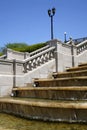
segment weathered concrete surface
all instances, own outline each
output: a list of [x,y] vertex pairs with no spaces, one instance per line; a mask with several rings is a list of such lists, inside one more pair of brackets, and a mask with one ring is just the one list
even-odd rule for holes
[[[25,87],[27,83],[32,83],[34,78],[49,78],[52,74],[53,71],[55,71],[55,59],[54,59],[50,61],[49,62],[44,64],[41,66],[40,66],[32,71],[28,72],[30,73],[26,73],[23,75],[21,74],[20,76],[20,74],[15,76],[15,82],[16,86],[21,87]],[[5,74],[5,71],[3,75],[2,73],[0,76],[0,97],[9,96],[11,93],[13,86],[13,75],[9,74],[10,75]],[[16,73],[20,72],[20,68],[19,71]],[[17,69],[18,71],[18,68]]]
[[32,83],[35,77],[36,78],[49,78],[51,76],[52,78],[52,73],[55,72],[55,59],[52,59],[52,60],[46,63],[41,66],[40,66],[37,68],[29,72],[24,75],[24,79],[25,83]]
[[34,84],[37,84],[37,87],[58,87],[62,86],[60,87],[68,86],[66,87],[75,86],[87,86],[87,76],[82,76],[84,77],[77,77],[63,78],[49,79],[38,79],[34,80]]
[[85,70],[87,70],[87,66],[78,66],[80,67],[76,66],[78,67],[73,67],[65,70],[68,71],[72,71],[70,72],[74,71]]
[[36,119],[53,121],[57,121],[74,122],[87,122],[87,102],[81,103],[83,102],[60,102],[56,101],[50,102],[50,100],[46,101],[42,101],[41,99],[41,101],[31,100],[21,100],[17,99],[19,100],[9,99],[0,99],[0,112],[8,113],[11,114],[26,118],[31,119]]
[[15,88],[14,87],[13,92],[15,96],[16,97],[29,98],[44,99],[59,100],[87,100],[87,87],[79,87],[73,86],[75,87],[41,87],[33,88],[35,87],[29,88],[30,87],[24,88]]
[[60,78],[73,77],[86,76],[87,76],[87,70],[80,70],[78,71],[74,71],[66,72],[56,73],[56,72],[51,75],[55,78]]
[[84,62],[84,63],[77,65],[80,66],[87,66],[87,62]]

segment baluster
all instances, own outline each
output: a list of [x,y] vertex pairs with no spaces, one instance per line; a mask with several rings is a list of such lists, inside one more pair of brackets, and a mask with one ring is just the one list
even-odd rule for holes
[[37,62],[36,64],[37,60],[35,58],[32,63],[33,63],[33,68],[36,68]]
[[77,56],[79,53],[79,49],[77,47]]
[[49,52],[47,52],[48,58],[49,61]]
[[86,50],[87,48],[87,42],[86,44]]
[[51,60],[51,51],[49,51],[49,60]]
[[32,70],[33,66],[32,63],[33,65],[32,60],[28,62],[28,70]]
[[48,56],[46,52],[45,57],[45,62],[49,61],[48,60]]
[[37,66],[40,66],[41,61],[40,63],[40,57],[38,57],[37,60]]
[[41,63],[44,64],[44,55],[42,55],[41,58]]
[[86,49],[86,43],[85,45],[85,51]]
[[54,50],[51,50],[51,57],[53,60],[54,56]]
[[23,66],[24,70],[22,71],[25,73],[27,73],[27,63],[24,63]]
[[54,58],[54,51],[52,49],[51,54],[51,58]]

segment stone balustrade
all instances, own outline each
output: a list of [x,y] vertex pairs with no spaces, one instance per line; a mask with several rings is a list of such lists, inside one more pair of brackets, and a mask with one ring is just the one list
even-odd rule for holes
[[[65,44],[61,42],[56,40],[55,42],[55,39],[53,43],[53,40],[51,44],[51,40],[49,43],[48,41],[48,45],[31,53],[28,53],[27,55],[27,52],[25,57],[25,53],[14,51],[10,49],[7,49],[8,57],[10,57],[10,59],[12,59],[12,62],[15,58],[16,60],[16,56],[19,55],[17,58],[18,59],[14,62],[16,62],[16,68],[18,68],[20,69],[17,69],[17,73],[20,74],[21,73],[30,71],[34,69],[35,68],[36,68],[42,64],[43,64],[48,61],[52,58],[54,58],[54,49],[56,54],[57,51],[57,54],[58,52],[57,57],[59,57],[58,62],[57,60],[58,64],[59,67],[61,63],[61,66],[63,69],[66,67],[72,67],[72,60],[75,60],[73,59],[74,56],[76,60],[74,61],[76,61],[78,57],[77,58],[78,54],[79,54],[85,50],[86,50],[87,46],[87,40],[86,40],[78,45],[74,46],[73,45],[73,58],[72,56],[72,45],[68,44]],[[8,64],[9,60],[5,60],[5,62],[4,66],[6,66],[6,61]],[[61,57],[62,58],[63,58],[64,65],[62,65]],[[3,55],[0,59],[5,59],[3,58],[7,55]],[[12,54],[12,58],[11,58],[10,54],[10,53]],[[67,63],[68,60],[69,66]],[[0,65],[1,67],[2,63]],[[4,70],[2,69],[1,69],[2,71]],[[77,63],[78,65],[78,60]],[[77,51],[77,55],[76,53]],[[65,60],[66,58],[66,62]],[[1,60],[0,63],[1,62],[2,62]],[[63,66],[65,65],[65,67]],[[1,68],[3,68],[2,66]],[[20,73],[19,72],[20,70]]]
[[30,53],[30,57],[31,56],[35,55],[49,48],[51,46],[47,45],[46,46],[39,49],[35,51]]
[[[39,49],[30,53],[26,52],[19,52],[8,48],[5,50],[5,54],[7,57],[7,59],[14,59],[19,60],[23,60],[37,54],[49,48],[51,46],[47,45],[46,46]],[[3,56],[1,58],[5,56],[3,54]]]
[[4,75],[9,74],[13,74],[13,69],[12,71],[13,65],[13,61],[12,60],[8,60],[0,59],[0,74],[6,74]]
[[[78,65],[78,57],[77,56],[79,56],[80,53],[83,52],[86,49],[87,46],[87,40],[84,41],[84,42],[81,43],[79,45],[74,46],[70,44],[65,44],[60,41],[56,40],[48,41],[46,46],[31,53],[29,53],[28,54],[26,53],[26,56],[25,56],[25,53],[22,53],[22,52],[17,52],[17,51],[14,51],[10,49],[7,49],[8,51],[7,51],[7,54],[8,56],[7,57],[10,57],[10,61],[9,58],[8,58],[9,59],[4,61],[4,60],[0,59],[0,67],[1,69],[0,69],[0,73],[4,73],[5,72],[5,73],[11,72],[10,74],[13,74],[13,71],[16,71],[15,74],[23,74],[27,72],[30,71],[42,65],[42,64],[45,64],[47,61],[51,60],[52,58],[55,58],[56,59],[56,66],[58,66],[58,69],[55,69],[59,71],[64,71],[66,69],[67,66],[69,68],[69,67],[72,67],[72,60],[74,65],[74,62],[76,62],[76,65]],[[17,68],[15,70],[13,70],[13,66],[16,66],[14,68]],[[17,58],[17,60],[16,57],[17,55],[19,55]],[[79,57],[79,62],[81,62]],[[4,55],[1,58],[3,58],[5,55]],[[14,59],[16,59],[15,62],[14,62]],[[13,61],[15,65],[13,65]],[[72,46],[74,47],[72,48]],[[72,54],[72,52],[74,53]],[[11,54],[13,55],[11,56]],[[26,57],[24,58],[24,56]],[[82,57],[81,55],[80,57]],[[72,50],[72,49],[74,49]],[[76,53],[76,52],[78,52]],[[25,58],[27,58],[25,59]],[[59,58],[57,59],[57,58]],[[63,59],[61,60],[61,59]],[[4,71],[4,70],[6,70]],[[12,57],[12,58],[11,57]],[[11,68],[11,69],[10,69]],[[11,71],[10,71],[11,70]]]
[[54,55],[55,47],[51,47],[47,49],[29,58],[23,61],[24,71],[25,72],[29,71],[41,65],[42,64],[46,63],[47,62],[53,58],[54,58]]
[[85,50],[87,49],[87,40],[84,41],[76,46],[77,48],[77,54],[79,54]]
[[20,52],[7,48],[5,52],[7,56],[7,59],[14,59],[19,60],[23,60],[31,56],[30,55],[28,52]]
[[7,55],[5,54],[1,56],[0,55],[0,59],[6,59],[7,57]]

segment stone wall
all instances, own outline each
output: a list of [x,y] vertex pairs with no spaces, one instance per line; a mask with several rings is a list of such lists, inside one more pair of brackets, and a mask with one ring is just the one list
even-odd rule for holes
[[6,51],[7,55],[7,59],[14,59],[19,60],[23,60],[29,57],[31,55],[27,52],[23,52],[25,53],[21,52],[15,51],[11,49],[6,48],[8,49]]

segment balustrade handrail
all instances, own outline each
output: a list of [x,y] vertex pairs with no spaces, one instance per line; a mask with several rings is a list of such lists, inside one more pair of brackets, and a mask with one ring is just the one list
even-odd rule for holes
[[6,48],[7,50],[8,51],[18,54],[24,55],[25,52],[22,52],[18,51],[8,48]]
[[10,63],[14,63],[13,62],[12,58],[11,60],[6,59],[4,60],[5,59],[0,59],[0,62]]
[[87,40],[84,41],[79,44],[75,46],[77,47],[77,48],[81,46],[82,46],[87,43]]
[[7,57],[5,54],[1,56],[0,55],[0,59],[3,59]]
[[77,54],[78,54],[82,52],[87,49],[87,40],[84,41],[75,47],[77,47]]
[[34,55],[43,51],[46,49],[47,49],[51,46],[47,45],[46,46],[39,49],[30,53],[30,56]]
[[[29,61],[38,57],[38,56],[42,56],[41,55],[46,53],[50,51],[55,49],[55,46],[51,47],[48,45],[40,49],[38,49],[38,50],[31,53],[30,52],[31,55],[36,53],[36,55],[34,55],[26,59],[22,60],[16,60],[16,64],[17,63],[23,64]],[[7,59],[4,60],[3,58],[7,56],[5,55],[1,56],[0,57],[0,62],[2,62],[13,63],[13,61],[14,59],[9,60]],[[79,50],[77,49],[81,49],[79,48],[85,45],[83,44],[87,44],[87,40],[84,41],[78,45],[76,45],[77,51]],[[46,50],[45,51],[45,49],[46,49]]]
[[40,56],[50,51],[55,49],[55,47],[51,47],[46,50],[44,50],[44,51],[37,54],[33,56],[21,61],[17,60],[16,59],[16,63],[23,63],[23,64],[27,62]]
[[5,59],[0,59],[0,62],[10,63],[14,63],[12,62],[15,60],[16,64],[17,63],[23,64],[33,59],[37,58],[37,57],[42,55],[50,51],[55,49],[55,47],[51,47],[46,50],[43,51],[45,52],[41,52],[35,55],[24,60],[19,60],[11,59],[12,60],[8,59],[3,60]]

